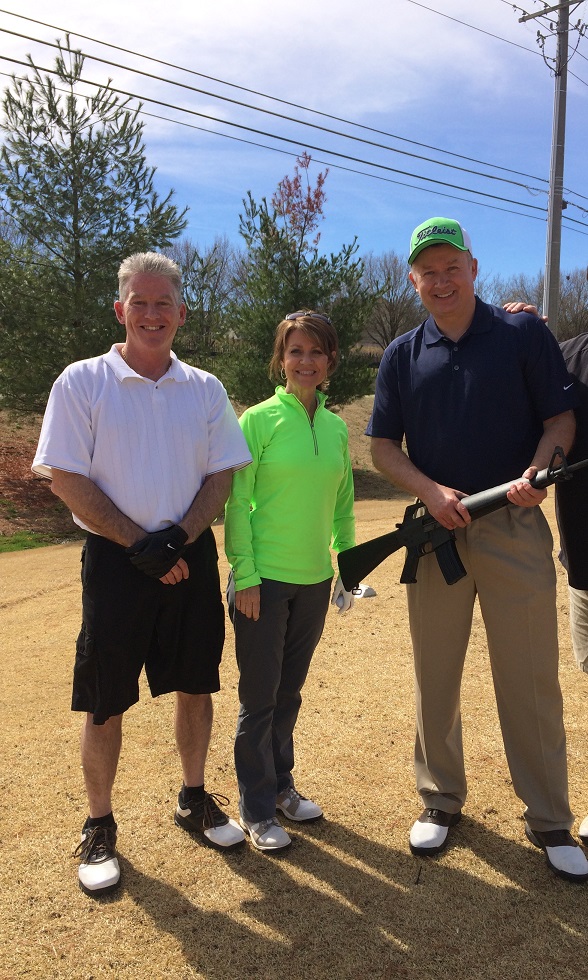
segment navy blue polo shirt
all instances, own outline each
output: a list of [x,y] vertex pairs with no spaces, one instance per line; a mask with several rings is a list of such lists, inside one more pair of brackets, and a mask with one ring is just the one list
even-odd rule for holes
[[436,482],[469,494],[515,479],[529,466],[543,431],[543,421],[573,408],[573,388],[557,342],[543,322],[530,314],[509,314],[476,298],[474,318],[466,333],[456,343],[445,337],[438,329],[432,316],[411,332],[395,339],[384,352],[378,375],[373,413],[366,434],[398,441],[406,438],[407,453],[415,466]]

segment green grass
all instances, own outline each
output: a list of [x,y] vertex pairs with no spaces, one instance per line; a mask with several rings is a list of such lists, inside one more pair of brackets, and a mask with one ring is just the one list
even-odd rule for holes
[[15,505],[11,501],[5,500],[0,500],[0,507],[2,510],[4,517],[8,519],[15,519],[18,515],[18,511]]
[[0,553],[4,553],[31,549],[46,546],[55,543],[49,537],[36,533],[23,531],[10,535],[0,535]]

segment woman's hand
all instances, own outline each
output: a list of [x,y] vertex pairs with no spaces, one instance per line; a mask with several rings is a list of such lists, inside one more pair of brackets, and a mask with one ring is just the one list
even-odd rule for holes
[[260,611],[260,588],[256,585],[235,592],[235,608],[244,615],[256,621],[259,619]]

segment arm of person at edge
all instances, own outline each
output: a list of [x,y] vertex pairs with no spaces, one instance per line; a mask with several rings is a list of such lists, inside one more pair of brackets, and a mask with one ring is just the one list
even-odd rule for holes
[[503,309],[507,312],[513,314],[521,313],[522,312],[529,313],[546,322],[548,321],[548,317],[544,316],[540,317],[538,309],[535,305],[517,301],[511,301],[503,305]]
[[[432,516],[444,527],[450,530],[465,526],[471,522],[471,518],[462,500],[467,495],[459,490],[441,485],[432,480],[418,469],[403,450],[400,441],[371,437],[371,448],[374,465],[390,482],[418,498],[423,502]],[[566,453],[573,443],[575,428],[574,412],[570,410],[543,421],[544,430],[531,463],[519,480],[514,481],[507,495],[509,501],[517,506],[532,507],[542,503],[548,491],[533,488],[528,481],[541,469],[547,467],[556,446],[561,446]]]
[[[124,547],[129,547],[146,536],[147,532],[119,510],[109,497],[91,480],[83,475],[52,468],[51,491],[63,500],[67,507],[80,518],[89,529]],[[233,470],[228,469],[207,477],[183,519],[179,524],[188,535],[188,543],[194,541],[213,521],[221,512],[229,492]],[[160,581],[164,584],[173,585],[189,576],[188,564],[181,557],[176,564]]]

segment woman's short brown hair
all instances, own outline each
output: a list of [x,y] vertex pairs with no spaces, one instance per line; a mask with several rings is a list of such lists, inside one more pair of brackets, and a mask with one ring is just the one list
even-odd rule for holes
[[[272,381],[280,382],[280,376],[289,335],[294,330],[299,329],[312,339],[329,358],[328,375],[332,374],[336,368],[339,356],[339,347],[337,334],[330,319],[326,314],[310,310],[288,315],[277,326],[274,342],[273,354],[269,364],[269,376]],[[318,387],[322,389],[328,387],[328,379]]]

